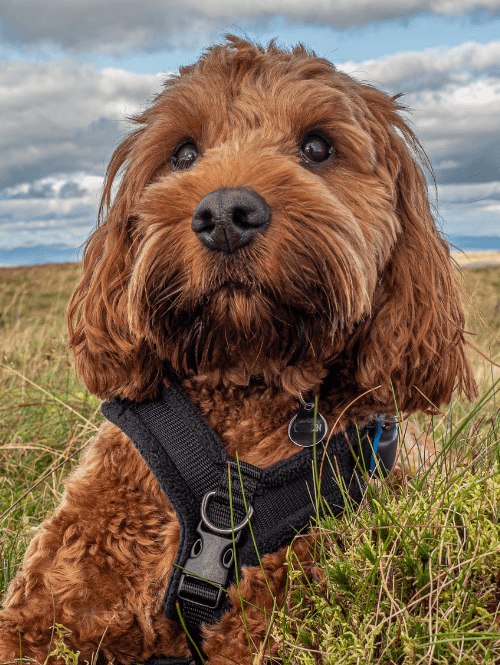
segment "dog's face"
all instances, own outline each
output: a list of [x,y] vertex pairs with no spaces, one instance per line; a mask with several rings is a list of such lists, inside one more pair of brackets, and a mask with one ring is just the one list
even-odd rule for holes
[[396,100],[335,70],[331,64],[308,54],[302,47],[288,54],[271,45],[267,51],[231,37],[226,45],[212,48],[199,62],[172,78],[150,108],[135,120],[140,126],[117,150],[110,165],[105,200],[119,167],[126,167],[119,191],[106,219],[87,243],[83,277],[71,314],[78,313],[72,339],[80,369],[91,390],[105,397],[117,394],[137,398],[153,393],[169,365],[177,374],[202,373],[209,380],[247,384],[255,374],[292,392],[311,388],[330,371],[338,371],[344,393],[352,397],[381,385],[369,399],[374,406],[392,401],[390,380],[405,383],[400,408],[422,408],[421,388],[432,403],[447,399],[456,378],[470,394],[473,384],[463,350],[463,316],[447,250],[436,229],[428,205],[425,178],[406,144],[419,151],[419,144],[398,113]]
[[[186,361],[194,369],[213,372],[218,367],[245,368],[250,375],[262,373],[270,357],[281,363],[281,371],[305,358],[324,361],[360,320],[370,314],[378,273],[387,261],[401,226],[396,214],[394,179],[377,157],[381,143],[391,140],[386,127],[380,128],[350,80],[334,73],[331,65],[310,59],[295,68],[269,57],[247,64],[228,61],[226,66],[182,75],[155,103],[155,119],[144,132],[151,150],[141,156],[149,165],[153,182],[142,191],[132,211],[137,215],[132,229],[137,238],[137,257],[131,273],[129,319],[132,330],[164,351],[177,370]],[[301,329],[305,325],[309,341],[298,348]]]

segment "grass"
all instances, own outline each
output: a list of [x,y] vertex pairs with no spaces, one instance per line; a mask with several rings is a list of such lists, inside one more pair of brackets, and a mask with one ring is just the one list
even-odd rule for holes
[[363,504],[349,520],[323,519],[316,530],[318,541],[313,579],[308,579],[294,561],[290,558],[291,582],[288,602],[275,623],[275,638],[282,646],[283,662],[311,664],[318,662],[335,664],[388,663],[500,663],[500,485],[497,422],[488,433],[489,438],[479,452],[464,454],[450,467],[447,454],[440,455],[428,472],[410,481],[401,493],[380,483],[369,490]]
[[75,263],[55,266],[0,269],[0,360],[0,532],[0,596],[4,592],[17,569],[33,532],[39,524],[59,503],[65,475],[77,464],[78,458],[75,454],[87,441],[102,419],[98,411],[100,402],[77,382],[72,358],[68,350],[65,326],[65,308],[80,273],[80,266]]
[[[329,518],[316,523],[317,542],[312,580],[290,557],[287,604],[276,608],[270,633],[279,646],[280,656],[272,661],[291,665],[321,663],[403,664],[500,663],[500,454],[499,442],[500,370],[473,353],[476,374],[482,396],[476,406],[455,400],[441,417],[411,419],[413,437],[426,438],[439,452],[428,469],[403,480],[403,485],[371,484],[361,507],[344,520]],[[32,533],[59,503],[66,474],[78,463],[79,452],[100,423],[99,402],[76,380],[73,360],[67,348],[64,311],[79,274],[79,264],[0,269],[0,597],[17,571]],[[500,268],[463,271],[463,283],[477,314],[469,307],[468,329],[478,333],[472,341],[498,361],[500,354]],[[64,628],[58,627],[58,650],[64,662],[77,663],[76,654],[64,653]],[[266,644],[255,652],[255,663],[268,662]]]

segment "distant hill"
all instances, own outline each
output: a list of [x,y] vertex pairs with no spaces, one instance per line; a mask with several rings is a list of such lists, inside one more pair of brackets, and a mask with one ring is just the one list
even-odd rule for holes
[[447,237],[451,244],[457,248],[465,252],[500,251],[500,235],[494,236],[470,236],[450,234]]
[[79,248],[71,247],[61,244],[55,244],[53,245],[38,245],[5,249],[0,248],[0,266],[11,266],[30,265],[50,263],[58,263],[75,262],[81,259],[81,251]]
[[[14,266],[74,262],[81,260],[82,250],[77,247],[69,247],[63,244],[54,244],[50,245],[37,245],[12,248],[13,249],[0,248],[0,266],[10,267]],[[454,247],[467,253],[472,252],[500,252],[500,236],[468,236],[451,234],[446,237]]]

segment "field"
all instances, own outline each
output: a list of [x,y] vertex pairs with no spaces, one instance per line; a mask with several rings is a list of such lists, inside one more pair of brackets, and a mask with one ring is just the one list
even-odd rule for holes
[[[441,417],[412,419],[411,430],[416,437],[424,435],[444,452],[437,457],[430,472],[422,471],[401,486],[371,485],[361,510],[341,520],[329,519],[315,525],[323,545],[318,552],[314,579],[305,578],[290,560],[290,601],[285,608],[276,607],[271,633],[281,646],[281,658],[272,662],[310,665],[317,663],[415,663],[500,663],[500,472],[499,369],[472,351],[481,397],[476,406],[455,400]],[[102,420],[98,402],[76,378],[65,329],[65,308],[80,271],[78,263],[0,269],[0,600],[20,564],[25,548],[37,526],[59,504],[65,476],[76,466],[81,450]],[[468,298],[468,330],[473,333],[470,339],[484,353],[500,363],[500,267],[464,270],[461,279]],[[255,655],[255,663],[267,662],[265,645]]]

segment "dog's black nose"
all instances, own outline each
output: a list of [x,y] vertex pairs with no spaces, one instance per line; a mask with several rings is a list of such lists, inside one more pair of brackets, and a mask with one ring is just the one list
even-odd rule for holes
[[254,192],[246,189],[231,189],[227,190],[215,190],[204,197],[195,209],[192,220],[192,229],[206,246],[212,249],[230,253],[247,244],[259,233],[263,232],[267,228],[270,218],[270,208],[264,199]]

